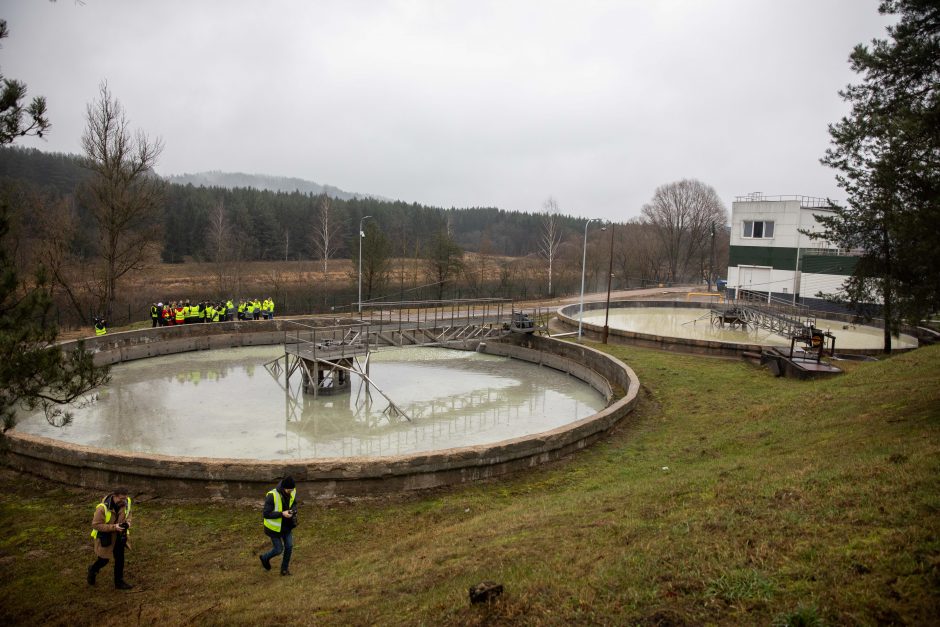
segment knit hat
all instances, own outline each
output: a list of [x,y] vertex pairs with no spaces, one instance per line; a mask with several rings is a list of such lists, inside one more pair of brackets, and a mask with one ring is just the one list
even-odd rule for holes
[[290,490],[295,488],[295,481],[289,474],[282,479],[280,483],[280,487],[284,490]]

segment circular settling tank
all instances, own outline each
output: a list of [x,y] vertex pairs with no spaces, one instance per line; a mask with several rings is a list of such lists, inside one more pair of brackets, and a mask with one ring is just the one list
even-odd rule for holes
[[[192,457],[277,460],[406,455],[436,450],[488,444],[550,430],[585,418],[606,407],[605,398],[588,384],[563,372],[517,360],[474,352],[435,348],[390,349],[372,353],[369,374],[373,386],[353,374],[349,393],[316,397],[302,392],[300,372],[295,372],[286,388],[283,371],[276,379],[263,365],[284,354],[279,345],[186,353],[119,364],[113,368],[111,383],[99,389],[97,401],[74,410],[72,423],[61,428],[49,425],[42,411],[20,417],[16,430],[82,445],[127,452]],[[395,412],[381,392],[387,394],[402,413]]]
[[[648,306],[636,307],[610,308],[608,327],[615,329],[654,336],[769,346],[790,346],[790,340],[763,328],[734,328],[712,324],[710,309],[693,307]],[[879,350],[883,345],[883,331],[876,327],[818,318],[815,327],[830,332],[836,337],[836,350]],[[584,311],[582,321],[587,324],[604,326],[605,309]],[[916,348],[918,344],[916,338],[904,334],[894,338],[893,345],[896,349]],[[578,313],[575,309],[573,316],[576,321]]]

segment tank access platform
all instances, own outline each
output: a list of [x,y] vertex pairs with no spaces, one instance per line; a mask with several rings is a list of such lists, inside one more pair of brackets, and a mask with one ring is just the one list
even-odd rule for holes
[[841,369],[821,359],[826,353],[831,357],[835,355],[835,337],[832,333],[816,328],[816,316],[806,307],[744,290],[739,290],[737,296],[729,301],[729,306],[722,309],[712,309],[710,313],[713,326],[737,328],[761,328],[790,340],[789,352],[778,348],[765,349],[758,355],[746,353],[745,357],[758,358],[761,365],[765,365],[777,376],[788,376],[803,379],[842,373]]

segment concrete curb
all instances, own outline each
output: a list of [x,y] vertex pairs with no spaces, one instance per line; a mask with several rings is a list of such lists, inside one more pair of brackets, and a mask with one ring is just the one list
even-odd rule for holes
[[[289,472],[295,479],[306,498],[369,497],[458,484],[499,476],[560,458],[595,442],[635,408],[640,381],[625,363],[590,348],[537,336],[513,335],[504,340],[468,344],[465,348],[527,361],[567,372],[593,386],[608,398],[608,406],[596,414],[554,430],[484,446],[465,447],[405,456],[295,460],[279,461],[181,457],[127,453],[78,445],[12,431],[7,434],[7,462],[15,469],[73,485],[104,490],[119,484],[128,486],[136,494],[199,499],[256,498],[265,491],[275,478]],[[99,363],[114,363],[160,355],[218,348],[282,343],[286,327],[276,320],[198,325],[117,333],[84,341]]]

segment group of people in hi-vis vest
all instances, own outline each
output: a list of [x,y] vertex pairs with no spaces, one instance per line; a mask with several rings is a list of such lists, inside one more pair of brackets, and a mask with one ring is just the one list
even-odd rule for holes
[[[129,538],[131,523],[132,500],[126,487],[116,487],[94,507],[91,536],[94,541],[95,561],[87,568],[87,584],[94,587],[99,572],[113,559],[114,563],[114,588],[120,590],[129,590],[134,587],[124,580],[125,552],[130,549]],[[265,571],[271,571],[271,560],[283,553],[280,565],[280,575],[291,576],[289,569],[293,546],[292,530],[297,526],[298,503],[296,499],[296,488],[294,479],[289,474],[280,480],[275,488],[266,493],[262,514],[264,533],[271,539],[272,549],[258,557]]]
[[209,301],[193,302],[186,300],[164,303],[152,303],[150,307],[150,315],[152,323],[152,328],[160,326],[173,326],[183,324],[218,322],[237,320],[245,320],[274,319],[274,300],[270,297],[263,300],[255,299],[239,300],[237,305],[230,299],[213,302]]

